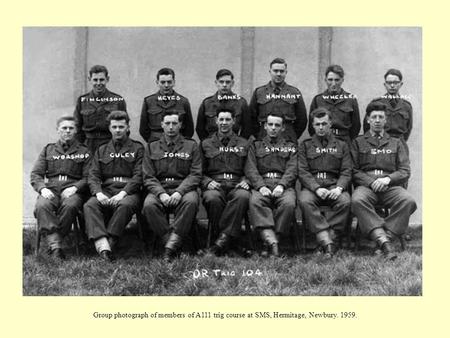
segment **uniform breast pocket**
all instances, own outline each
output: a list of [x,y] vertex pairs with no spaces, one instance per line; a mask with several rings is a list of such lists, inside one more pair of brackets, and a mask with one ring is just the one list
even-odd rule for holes
[[360,149],[358,156],[359,156],[359,167],[363,169],[364,168],[368,166],[373,166],[376,162],[376,155],[371,153],[371,150],[369,149]]
[[156,172],[156,176],[157,176],[162,173],[168,173],[169,169],[169,165],[171,160],[167,157],[164,156],[164,153],[158,152],[150,154],[150,157]]
[[408,112],[404,111],[396,111],[398,112],[393,112],[390,116],[391,121],[390,122],[391,127],[399,131],[405,132],[407,129],[408,124],[410,119]]
[[340,107],[334,111],[333,121],[333,125],[337,126],[338,127],[350,127],[351,123],[351,117],[353,112],[353,108],[349,106],[343,106],[341,107]]
[[389,149],[385,149],[385,153],[378,154],[379,158],[378,162],[381,168],[383,168],[388,171],[392,172],[396,170],[397,165],[396,161],[397,157],[397,152],[394,150]]
[[66,173],[79,177],[81,177],[83,172],[83,167],[85,160],[80,158],[76,158],[78,159],[71,159],[66,161],[65,165]]
[[61,168],[61,160],[54,159],[52,156],[47,156],[46,160],[47,166],[46,176],[51,176],[60,172]]
[[321,154],[314,151],[314,149],[310,149],[312,150],[308,150],[306,156],[308,164],[310,169],[315,169],[320,170],[321,166],[322,168]]
[[105,106],[100,109],[99,110],[96,115],[96,124],[98,129],[101,130],[105,131],[109,130],[109,125],[107,121],[107,117],[109,116],[111,112],[117,110],[114,106],[108,106]]
[[211,110],[212,111],[207,111],[205,112],[206,124],[206,128],[208,132],[211,132],[217,130],[216,121],[216,112]]
[[151,107],[148,111],[149,125],[150,129],[155,130],[160,130],[161,128],[162,116],[163,112],[163,108],[157,106],[155,107]]
[[341,166],[343,157],[343,153],[342,151],[338,151],[336,152],[332,152],[326,155],[324,166],[327,168],[325,169],[334,170],[339,169]]
[[99,158],[99,164],[101,172],[106,173],[112,173],[113,171],[113,164],[114,158],[109,156],[107,157],[105,157]]
[[97,110],[93,109],[82,109],[81,112],[83,128],[83,130],[89,131],[94,129],[96,125],[95,112]]
[[189,175],[191,166],[191,156],[188,157],[190,158],[178,158],[176,159],[176,163],[177,173],[182,175],[185,176]]

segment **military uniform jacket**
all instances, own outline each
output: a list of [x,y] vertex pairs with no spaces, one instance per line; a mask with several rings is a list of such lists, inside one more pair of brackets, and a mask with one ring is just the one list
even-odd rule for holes
[[78,121],[79,125],[79,129],[77,137],[80,142],[84,142],[86,138],[110,138],[111,136],[108,123],[106,119],[111,112],[117,110],[126,111],[126,105],[125,101],[121,96],[106,89],[105,93],[101,96],[95,96],[93,91],[79,97],[77,101],[74,116]]
[[221,142],[217,133],[210,137],[201,142],[201,147],[203,162],[203,172],[202,187],[205,189],[212,180],[211,176],[223,174],[231,174],[237,177],[241,181],[245,174],[244,172],[245,164],[248,152],[249,142],[245,139],[233,133],[226,147]]
[[94,156],[88,178],[88,182],[92,196],[100,192],[107,192],[114,195],[124,190],[129,196],[139,192],[142,184],[142,161],[144,149],[142,144],[129,138],[126,139],[119,151],[115,149],[113,140],[99,147]]
[[[91,155],[88,150],[87,147],[75,140],[66,152],[64,151],[61,142],[47,144],[40,154],[31,172],[31,184],[35,191],[39,193],[43,188],[47,188],[58,194],[68,187],[75,186],[78,190],[81,193],[87,190],[87,177]],[[46,177],[49,182],[44,182]]]
[[177,111],[180,115],[180,119],[182,122],[181,134],[188,138],[192,138],[194,131],[194,127],[190,104],[187,98],[174,91],[171,95],[163,95],[158,92],[144,98],[144,100],[141,112],[139,131],[144,140],[151,141],[158,139],[164,133],[161,125],[163,114],[166,110]]
[[[308,131],[311,136],[315,133],[312,123],[311,112],[319,107],[323,107],[330,111],[332,116],[332,128],[340,135],[349,136],[352,140],[358,135],[361,128],[360,114],[357,100],[354,95],[343,90],[339,93],[334,95],[328,92],[328,90],[315,96],[311,103],[310,110]],[[334,96],[337,99],[333,99]]]
[[328,144],[324,148],[316,134],[312,138],[305,140],[299,145],[298,156],[298,175],[302,186],[314,192],[320,187],[328,188],[338,186],[346,190],[351,180],[352,170],[352,163],[350,151],[346,142],[339,140],[332,135],[328,135]]
[[166,193],[166,189],[173,189],[183,195],[189,192],[197,189],[200,183],[202,174],[202,163],[200,151],[196,142],[191,139],[186,139],[180,135],[176,141],[172,151],[169,148],[164,135],[160,139],[149,143],[145,150],[143,165],[143,175],[144,185],[149,192],[157,196],[163,193]]
[[402,185],[407,181],[410,175],[410,163],[405,145],[402,140],[392,137],[385,132],[380,140],[371,135],[370,131],[356,138],[353,142],[351,152],[353,163],[353,181],[356,186],[360,185],[369,187],[378,177],[390,177],[391,181],[390,186]]
[[282,175],[277,184],[284,186],[286,188],[293,187],[297,176],[297,151],[295,143],[288,141],[283,138],[279,138],[276,144],[271,144],[269,135],[260,140],[254,140],[250,145],[245,168],[245,173],[253,188],[257,190],[266,185],[264,181],[263,176],[268,173],[277,173]]
[[[406,100],[394,95],[385,94],[384,96],[375,99],[371,102],[380,102],[386,105],[387,108],[386,113],[386,120],[385,131],[389,133],[392,136],[398,138],[403,138],[406,142],[410,135],[412,129],[413,123],[412,105]],[[364,132],[367,132],[370,128],[369,124],[365,120],[363,125]],[[394,106],[390,103],[391,98],[395,99],[396,103]]]
[[197,119],[196,132],[200,139],[203,140],[217,132],[217,127],[215,119],[217,115],[216,111],[219,107],[231,109],[235,110],[235,122],[233,130],[236,134],[240,133],[242,137],[248,138],[251,133],[251,127],[249,130],[250,119],[248,105],[246,100],[235,93],[231,93],[226,95],[221,95],[217,93],[204,99],[199,108]]
[[252,134],[257,138],[261,139],[265,136],[264,123],[267,119],[267,115],[271,112],[278,112],[282,113],[285,119],[285,125],[286,129],[283,133],[283,137],[288,140],[295,142],[301,135],[306,128],[307,122],[306,108],[300,90],[285,83],[281,85],[279,93],[275,93],[275,86],[270,82],[263,86],[256,88],[250,102],[251,123],[253,130]]

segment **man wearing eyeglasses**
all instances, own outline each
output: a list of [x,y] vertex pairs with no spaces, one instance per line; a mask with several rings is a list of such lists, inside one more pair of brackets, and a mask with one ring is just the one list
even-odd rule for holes
[[[386,121],[385,130],[391,137],[403,139],[406,143],[410,135],[413,125],[412,106],[399,91],[403,84],[402,80],[403,78],[402,73],[396,69],[389,69],[384,76],[385,81],[384,85],[386,89],[386,94],[378,98],[374,99],[371,103],[381,103],[386,105]],[[364,120],[364,132],[367,132],[370,128],[369,124]]]

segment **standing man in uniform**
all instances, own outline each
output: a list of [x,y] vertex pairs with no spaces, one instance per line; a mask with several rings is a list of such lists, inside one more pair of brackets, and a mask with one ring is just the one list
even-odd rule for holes
[[[299,203],[307,224],[316,237],[318,243],[327,257],[334,255],[336,248],[333,238],[335,231],[342,239],[350,213],[350,197],[347,191],[351,180],[352,170],[352,162],[349,148],[347,143],[336,138],[331,132],[332,119],[331,114],[326,108],[320,107],[311,112],[310,116],[314,130],[313,137],[300,143],[298,154],[298,176],[303,188],[299,195]],[[329,205],[332,209],[326,217],[320,213],[320,205]]]
[[119,95],[108,90],[106,86],[109,81],[108,71],[106,67],[99,65],[95,65],[89,71],[89,75],[88,79],[92,87],[90,92],[79,97],[77,101],[74,116],[79,121],[78,138],[79,142],[85,142],[93,155],[100,145],[108,142],[111,138],[111,134],[108,127],[107,117],[114,110],[126,111],[126,104],[124,99]]
[[[386,118],[385,131],[392,137],[399,138],[407,142],[413,126],[413,120],[412,107],[409,101],[406,100],[399,92],[403,84],[402,80],[403,78],[402,73],[396,69],[389,69],[384,76],[385,81],[384,86],[387,92],[386,94],[378,98],[374,99],[371,103],[383,103],[386,107]],[[363,129],[366,133],[370,128],[369,123],[365,120]]]
[[255,140],[250,146],[245,169],[246,176],[249,180],[253,188],[249,206],[251,223],[260,233],[261,237],[270,249],[272,255],[279,257],[278,236],[287,233],[295,218],[296,197],[294,187],[297,175],[297,151],[295,143],[287,140],[282,136],[285,127],[284,116],[280,114],[268,113],[264,128],[267,134],[262,140]]
[[248,141],[232,132],[236,120],[234,110],[219,107],[216,113],[215,121],[218,131],[208,138],[202,141],[201,146],[203,157],[203,177],[201,185],[203,192],[203,200],[212,228],[221,231],[211,250],[214,254],[219,255],[225,252],[229,243],[234,241],[239,237],[242,220],[247,212],[250,193],[249,181],[245,178],[244,170],[248,149]]
[[[77,122],[73,116],[65,116],[57,119],[57,132],[60,139],[55,143],[51,143],[44,147],[31,172],[31,184],[35,191],[39,193],[35,208],[35,214],[39,228],[46,236],[51,255],[59,259],[63,259],[64,255],[61,244],[62,238],[70,229],[82,207],[84,195],[87,191],[87,176],[89,161],[91,157],[86,146],[78,142],[75,138],[77,130]],[[48,181],[44,182],[46,177]]]
[[[391,245],[390,239],[404,234],[408,226],[410,216],[416,209],[416,204],[412,197],[402,186],[408,179],[410,175],[410,167],[408,155],[404,142],[397,138],[392,137],[385,131],[387,106],[380,102],[371,102],[367,108],[366,120],[370,127],[369,131],[354,140],[351,149],[354,170],[353,175],[353,181],[356,188],[352,196],[352,211],[358,219],[362,234],[370,238],[378,244],[387,259],[392,260],[396,258]],[[390,213],[385,219],[377,214],[375,208],[376,204],[390,209]]]
[[129,138],[129,117],[125,111],[113,111],[107,118],[112,138],[109,142],[99,147],[94,156],[88,178],[88,182],[92,196],[84,206],[84,213],[88,238],[94,241],[96,250],[105,261],[114,261],[113,251],[126,226],[130,221],[133,215],[139,210],[142,179],[142,159],[144,150],[142,144]]
[[149,142],[160,139],[163,134],[163,129],[161,126],[162,119],[164,112],[168,110],[178,112],[182,128],[180,132],[184,137],[189,138],[193,137],[194,129],[193,120],[190,105],[188,99],[174,91],[175,81],[175,72],[169,68],[163,68],[158,71],[156,78],[156,83],[159,88],[158,92],[144,98],[141,114],[140,121],[139,131],[144,140]]
[[[197,144],[194,140],[185,138],[179,133],[182,127],[181,114],[177,111],[166,111],[162,118],[161,124],[164,134],[157,140],[149,142],[145,150],[143,165],[143,181],[148,194],[145,200],[142,212],[153,232],[163,240],[165,247],[163,259],[169,261],[181,246],[183,240],[189,233],[198,208],[198,195],[196,190],[201,180],[202,170],[202,163],[200,151]],[[174,212],[174,221],[170,226],[165,214]]]
[[263,139],[266,134],[265,123],[269,114],[275,112],[279,112],[283,117],[285,125],[282,136],[285,139],[295,143],[302,134],[306,127],[307,121],[306,108],[300,90],[287,84],[285,80],[287,73],[287,64],[285,60],[280,58],[276,58],[270,64],[269,73],[271,77],[271,81],[266,85],[256,88],[252,96],[250,104],[251,123],[253,130],[253,135],[259,140]]
[[331,65],[326,69],[325,76],[325,81],[328,89],[324,92],[315,96],[311,103],[309,121],[309,135],[314,135],[315,129],[312,121],[311,114],[317,107],[325,107],[331,114],[331,131],[337,138],[346,142],[350,145],[352,140],[358,135],[361,128],[360,116],[358,104],[356,96],[343,90],[341,86],[344,80],[344,71],[342,67],[338,65]]
[[204,99],[199,108],[197,119],[196,131],[201,141],[202,140],[213,135],[218,129],[216,122],[217,114],[217,109],[232,109],[235,113],[235,122],[233,128],[234,133],[248,139],[252,131],[250,123],[251,124],[247,102],[244,98],[232,92],[232,90],[234,83],[234,75],[229,69],[222,69],[217,72],[215,84],[216,84],[218,90],[215,94]]

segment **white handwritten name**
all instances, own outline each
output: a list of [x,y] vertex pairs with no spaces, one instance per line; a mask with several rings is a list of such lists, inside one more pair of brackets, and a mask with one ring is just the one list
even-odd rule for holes
[[190,156],[190,154],[188,153],[177,153],[165,152],[164,154],[164,158],[168,158],[166,157],[173,158],[184,158],[188,159]]
[[390,149],[377,149],[373,148],[371,149],[371,153],[372,155],[383,154],[390,154],[394,152]]
[[268,147],[266,146],[265,148],[266,152],[291,152],[295,153],[296,152],[296,148],[294,147]]
[[244,147],[240,146],[242,147],[225,147],[221,146],[220,148],[219,146],[219,151],[222,152],[234,152],[236,153],[243,152],[244,148]]
[[322,148],[316,147],[316,153],[337,153],[337,149],[335,148]]
[[181,97],[178,95],[159,95],[158,97],[158,101],[171,101],[175,100],[177,101],[181,100]]
[[233,94],[235,95],[219,95],[217,96],[218,100],[239,100],[241,97],[239,95]]
[[322,98],[326,100],[327,99],[336,99],[334,100],[341,99],[355,99],[357,98],[356,95],[352,94],[342,94],[338,95],[322,95]]
[[65,160],[72,159],[70,160],[77,159],[82,159],[86,158],[86,160],[89,156],[89,154],[87,153],[85,154],[79,154],[61,155],[54,155],[52,156],[54,160]]
[[133,157],[133,158],[135,157],[135,153],[133,152],[128,152],[124,153],[111,153],[109,154],[111,158],[126,158]]
[[268,94],[266,95],[266,99],[297,99],[301,98],[301,94],[291,94],[287,93],[289,94]]
[[81,100],[81,102],[89,101],[90,102],[114,102],[123,101],[124,99],[120,97],[112,97],[98,98],[94,98],[82,97]]

